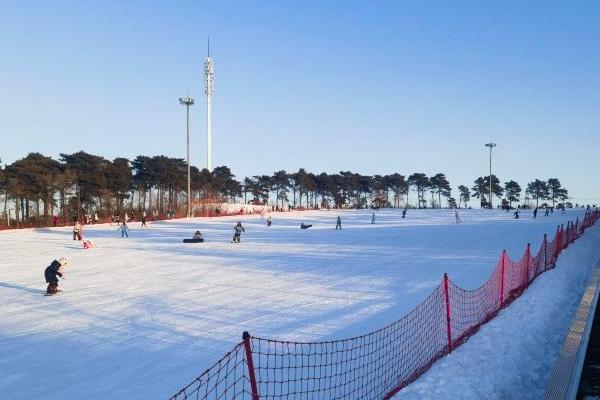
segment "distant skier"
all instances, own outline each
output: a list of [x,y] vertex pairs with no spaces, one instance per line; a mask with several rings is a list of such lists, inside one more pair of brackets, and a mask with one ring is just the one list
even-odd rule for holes
[[237,224],[234,228],[234,235],[232,241],[232,243],[240,243],[240,239],[242,232],[245,232],[245,228],[242,225],[240,221],[239,220]]
[[462,222],[461,221],[461,220],[459,216],[458,211],[459,210],[455,209],[455,220],[457,224]]
[[270,215],[267,219],[267,226],[269,226],[269,228],[272,224],[272,219]]
[[300,229],[307,229],[313,226],[311,225],[313,224],[304,224],[304,222],[302,222],[300,227],[302,228]]
[[192,238],[193,239],[195,240],[202,239],[202,235],[200,231],[198,229],[194,234]]
[[342,228],[340,215],[339,217],[338,215],[335,229],[337,230],[339,229],[341,230]]
[[121,225],[116,229],[120,231],[121,231],[121,238],[126,237],[128,237],[128,233],[126,232],[130,229],[129,228],[124,220]]
[[83,228],[80,222],[78,221],[77,221],[74,226],[73,229],[73,240],[82,240],[82,232]]
[[536,207],[533,212],[533,218],[535,219],[537,216],[538,208]]
[[514,213],[514,219],[519,219],[519,210],[517,209]]
[[407,210],[407,208],[405,208],[406,209],[403,209],[402,216],[403,220],[405,218]]
[[375,224],[375,215],[376,214],[372,213],[371,224]]
[[60,291],[58,288],[58,276],[65,280],[64,276],[63,278],[64,269],[68,263],[66,257],[62,257],[58,260],[53,260],[51,264],[45,269],[44,274],[46,283],[48,283],[46,295],[51,295],[55,294]]
[[545,210],[545,216],[549,216],[550,212],[550,208],[547,207]]

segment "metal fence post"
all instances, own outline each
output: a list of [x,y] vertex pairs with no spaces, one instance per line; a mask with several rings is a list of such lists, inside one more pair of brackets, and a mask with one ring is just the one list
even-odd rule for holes
[[447,273],[444,273],[444,286],[445,298],[446,312],[447,332],[448,348],[448,352],[451,353],[452,349],[451,323],[451,313],[449,297],[449,291],[448,278]]
[[252,400],[259,400],[259,395],[256,381],[253,361],[252,354],[250,339],[251,337],[249,333],[246,331],[242,334],[245,351],[247,364],[249,375],[249,379],[251,387],[252,393]]

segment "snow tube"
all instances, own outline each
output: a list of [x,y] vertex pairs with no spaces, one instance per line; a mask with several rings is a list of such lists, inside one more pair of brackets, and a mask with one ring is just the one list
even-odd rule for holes
[[204,242],[204,239],[202,238],[198,239],[183,239],[183,243],[199,243]]

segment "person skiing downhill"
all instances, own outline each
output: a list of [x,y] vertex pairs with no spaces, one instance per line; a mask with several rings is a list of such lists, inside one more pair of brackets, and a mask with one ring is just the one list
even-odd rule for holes
[[337,218],[337,220],[335,230],[339,229],[341,230],[342,228],[341,223],[341,219],[339,215]]
[[240,239],[242,231],[243,232],[245,232],[245,230],[240,221],[239,220],[234,228],[234,235],[232,241],[232,243],[240,243]]
[[372,213],[371,224],[375,224],[375,215],[376,214]]
[[403,209],[402,216],[403,220],[404,219],[406,215],[407,209],[405,209],[407,208]]
[[121,231],[121,238],[125,237],[129,237],[128,236],[127,232],[129,229],[125,221],[125,219],[120,226],[116,229]]
[[533,218],[535,219],[537,216],[538,208],[536,207],[533,212]]
[[46,283],[48,283],[46,295],[52,295],[61,291],[58,288],[58,277],[65,279],[63,276],[64,270],[68,263],[66,257],[62,257],[58,260],[53,260],[51,264],[45,269],[44,274]]

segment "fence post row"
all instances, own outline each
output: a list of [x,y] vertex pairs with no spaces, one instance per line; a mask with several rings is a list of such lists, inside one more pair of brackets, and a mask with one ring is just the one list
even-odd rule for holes
[[444,273],[444,286],[445,298],[446,312],[447,332],[448,348],[448,352],[451,353],[452,349],[451,323],[451,314],[449,296],[449,291],[448,278],[447,273]]
[[250,334],[246,331],[244,331],[242,336],[244,345],[245,351],[250,383],[252,392],[252,400],[259,400],[259,395],[255,375],[251,346],[250,339]]

